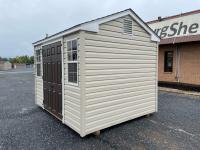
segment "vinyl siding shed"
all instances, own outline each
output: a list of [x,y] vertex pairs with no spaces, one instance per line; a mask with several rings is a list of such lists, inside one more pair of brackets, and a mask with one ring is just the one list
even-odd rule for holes
[[[158,43],[160,39],[153,32],[130,8],[123,11],[101,18],[84,23],[63,31],[54,35],[33,43],[35,51],[35,63],[36,67],[35,74],[35,85],[36,103],[59,119],[78,133],[83,137],[88,134],[141,116],[156,112],[157,110],[157,71],[158,49]],[[56,83],[57,79],[62,81]],[[56,57],[58,61],[54,61]],[[60,67],[61,71],[57,71]]]

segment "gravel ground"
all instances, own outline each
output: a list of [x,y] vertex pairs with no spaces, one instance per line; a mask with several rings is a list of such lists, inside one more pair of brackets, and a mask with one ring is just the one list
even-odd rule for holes
[[200,150],[200,98],[163,92],[159,92],[159,111],[149,117],[142,117],[101,131],[101,135],[98,138],[93,135],[89,135],[84,138],[82,138],[76,133],[68,127],[60,122],[43,110],[38,107],[34,104],[34,79],[32,73],[11,73],[9,74],[0,74],[0,150],[35,149],[46,149],[51,150],[60,149],[75,150],[106,149],[104,150],[113,149],[121,149],[125,150],[132,149],[140,150],[147,149],[156,149],[160,150],[167,149],[179,149]]

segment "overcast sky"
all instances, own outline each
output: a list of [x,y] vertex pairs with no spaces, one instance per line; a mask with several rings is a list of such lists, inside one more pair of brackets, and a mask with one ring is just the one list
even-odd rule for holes
[[45,37],[45,33],[48,33],[50,35],[82,22],[86,21],[114,13],[128,8],[132,8],[144,21],[149,21],[155,19],[159,16],[167,16],[174,15],[179,13],[184,12],[195,10],[200,8],[200,0],[0,0],[0,57],[13,57],[19,55],[33,55],[33,50],[32,43],[40,39]]

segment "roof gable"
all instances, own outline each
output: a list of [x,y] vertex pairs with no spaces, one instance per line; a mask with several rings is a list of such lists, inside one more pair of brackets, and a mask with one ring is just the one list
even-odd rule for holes
[[160,39],[146,23],[131,9],[126,9],[126,10],[113,14],[100,18],[83,23],[82,23],[70,28],[55,34],[47,38],[41,40],[34,43],[32,44],[35,45],[36,45],[44,43],[48,41],[56,39],[68,34],[81,30],[83,30],[93,32],[98,32],[99,30],[99,25],[106,22],[122,17],[128,15],[132,17],[139,25],[151,35],[151,40],[154,41],[159,42],[160,40]]

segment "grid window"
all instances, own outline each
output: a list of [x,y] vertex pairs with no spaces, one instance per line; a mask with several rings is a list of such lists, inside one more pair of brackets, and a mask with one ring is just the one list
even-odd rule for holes
[[36,53],[36,61],[38,62],[42,61],[41,60],[40,50],[37,50]]
[[37,76],[41,76],[41,64],[37,64]]
[[68,63],[68,81],[73,83],[77,83],[77,63]]
[[166,51],[164,55],[164,72],[172,72],[173,70],[173,51]]
[[73,41],[68,41],[67,44],[67,48],[68,64],[68,82],[73,83],[75,83],[76,85],[77,81],[78,74],[77,71],[77,40],[71,40]]
[[72,40],[74,41],[69,41],[67,42],[68,54],[68,61],[77,61],[77,40]]
[[36,72],[37,76],[41,76],[41,50],[36,50]]

